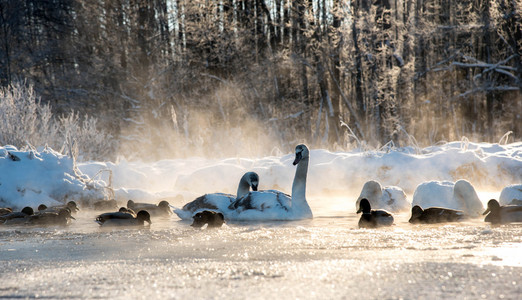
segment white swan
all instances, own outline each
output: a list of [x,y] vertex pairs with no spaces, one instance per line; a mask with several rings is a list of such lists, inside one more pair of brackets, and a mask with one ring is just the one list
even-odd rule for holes
[[182,219],[192,219],[193,215],[197,212],[205,210],[218,211],[227,210],[229,205],[238,199],[248,194],[251,187],[253,191],[257,191],[259,180],[258,174],[254,172],[247,172],[240,178],[236,196],[224,193],[212,193],[203,195],[184,205],[182,209],[175,209],[174,212]]
[[246,195],[232,203],[226,210],[220,211],[225,215],[225,219],[232,220],[255,220],[259,221],[276,220],[295,220],[313,218],[312,212],[306,200],[306,183],[309,160],[309,150],[306,145],[302,144],[295,147],[295,159],[292,165],[297,165],[296,171],[292,187],[292,195],[290,196],[282,192],[276,190],[256,191],[250,192]]
[[359,196],[356,202],[356,209],[359,209],[360,205],[360,201],[365,198],[369,200],[371,207],[388,210],[394,212],[410,209],[410,204],[407,199],[404,191],[400,187],[392,186],[387,186],[383,188],[379,182],[372,180],[365,183]]
[[471,183],[465,180],[459,180],[455,183],[448,181],[432,181],[419,184],[416,189],[413,197],[412,206],[417,205],[424,209],[432,207],[440,207],[464,211],[464,214],[470,217],[477,217],[481,215],[484,210],[484,207]]

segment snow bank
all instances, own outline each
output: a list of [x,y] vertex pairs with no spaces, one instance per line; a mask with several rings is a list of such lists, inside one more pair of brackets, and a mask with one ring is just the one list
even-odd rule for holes
[[[0,206],[11,206],[18,208],[28,205],[51,204],[62,203],[67,200],[79,200],[89,203],[103,198],[103,186],[114,187],[115,199],[122,205],[128,200],[156,203],[165,198],[175,205],[182,205],[205,193],[223,192],[235,194],[240,177],[247,171],[256,171],[260,177],[259,189],[276,189],[290,194],[295,170],[293,164],[294,154],[256,158],[235,158],[217,159],[199,158],[162,160],[151,163],[135,161],[103,162],[86,162],[78,164],[78,174],[74,173],[73,160],[50,149],[35,151],[20,151],[10,146],[0,147]],[[321,149],[311,149],[307,188],[308,201],[328,200],[333,197],[344,199],[353,208],[365,182],[372,180],[378,181],[382,186],[395,186],[401,188],[410,198],[419,184],[431,181],[446,181],[455,182],[461,179],[469,181],[477,191],[495,191],[497,200],[504,186],[522,184],[522,142],[505,145],[482,143],[454,142],[417,150],[409,147],[386,151],[368,151],[332,152]],[[18,162],[9,157],[9,153],[18,157]],[[484,202],[490,199],[479,199]]]
[[[493,191],[498,194],[502,188],[508,185],[522,183],[522,142],[503,145],[483,143],[454,142],[430,147],[417,151],[409,147],[388,151],[370,151],[332,152],[320,149],[311,149],[307,188],[308,198],[342,197],[351,203],[355,202],[365,182],[376,179],[383,186],[396,186],[402,188],[406,194],[411,196],[419,184],[430,181],[448,181],[455,182],[460,179],[468,180],[479,191]],[[86,174],[93,176],[102,168],[113,170],[113,184],[119,201],[126,201],[125,197],[142,201],[157,202],[160,198],[177,197],[186,202],[206,193],[222,192],[235,194],[241,176],[248,171],[256,171],[260,177],[259,189],[277,189],[290,194],[295,168],[292,164],[295,154],[291,153],[285,155],[256,158],[238,158],[216,159],[198,158],[166,160],[150,163],[122,161],[115,164],[106,162],[86,163],[80,164],[79,168]],[[107,182],[107,172],[100,178]]]
[[48,206],[62,204],[71,200],[81,202],[99,200],[104,198],[100,183],[92,182],[88,184],[89,178],[81,174],[74,173],[73,159],[56,152],[49,148],[45,148],[40,151],[33,150],[25,151],[20,151],[13,146],[0,147],[0,207],[11,207],[15,209],[20,209],[25,206],[36,208],[40,203]]

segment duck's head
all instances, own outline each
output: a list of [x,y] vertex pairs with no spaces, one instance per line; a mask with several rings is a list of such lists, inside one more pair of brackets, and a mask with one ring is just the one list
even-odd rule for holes
[[370,213],[371,211],[371,206],[369,200],[365,198],[362,198],[359,204],[359,208],[357,211],[357,213],[361,213],[362,212],[363,214]]
[[160,202],[159,201],[158,207],[164,208],[165,209],[169,209],[170,204],[169,203],[169,202],[164,200]]
[[295,159],[293,163],[293,165],[297,165],[302,159],[310,157],[309,156],[309,150],[306,145],[302,144],[298,145],[297,145],[295,149]]
[[499,202],[495,199],[492,199],[488,201],[487,208],[483,213],[483,215],[485,215],[491,212],[496,212],[500,210],[500,206]]
[[58,212],[58,216],[66,220],[71,219],[76,219],[71,215],[71,211],[67,206],[66,208],[60,209]]
[[144,222],[149,222],[147,223],[152,224],[150,217],[150,213],[144,210],[140,210],[142,211],[139,211],[136,217],[139,221],[140,220]]
[[119,212],[122,213],[128,213],[133,215],[137,215],[136,214],[132,209],[124,207],[120,207]]
[[409,223],[413,223],[422,215],[423,211],[423,210],[420,206],[416,205],[412,207],[411,216],[410,220],[409,218]]
[[131,208],[135,206],[135,202],[132,200],[128,200],[127,205],[128,208]]
[[43,211],[47,209],[48,207],[44,204],[40,204],[37,209],[39,211]]
[[70,212],[75,212],[79,211],[79,207],[77,205],[75,201],[69,201],[66,206],[72,211]]
[[244,175],[246,178],[248,183],[254,192],[258,190],[259,181],[259,177],[257,173],[253,172],[248,172]]
[[208,224],[208,227],[220,227],[222,226],[224,222],[224,218],[223,214],[219,212],[209,211],[203,211],[196,213],[193,217],[194,222],[190,225],[193,227],[200,228],[204,226],[206,224]]
[[25,207],[20,211],[23,213],[27,215],[34,215],[34,211],[33,208],[29,207]]

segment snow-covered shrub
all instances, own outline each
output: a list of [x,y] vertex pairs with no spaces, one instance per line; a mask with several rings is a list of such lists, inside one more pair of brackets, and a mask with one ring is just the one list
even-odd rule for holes
[[110,156],[116,147],[116,143],[110,134],[101,129],[97,128],[97,119],[86,115],[84,118],[80,118],[79,114],[74,112],[67,115],[55,117],[49,104],[42,104],[31,85],[20,83],[15,83],[6,88],[0,89],[0,145],[13,145],[19,148],[29,145],[38,147],[47,145],[68,155],[84,160],[88,160]]

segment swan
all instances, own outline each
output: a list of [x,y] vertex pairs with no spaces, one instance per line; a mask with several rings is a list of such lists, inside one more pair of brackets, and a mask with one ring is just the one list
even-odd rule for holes
[[489,222],[493,224],[504,224],[514,222],[522,222],[522,206],[510,205],[504,206],[500,206],[499,202],[494,199],[490,199],[487,205],[487,209],[484,211],[483,215],[487,215],[484,221]]
[[374,228],[393,225],[394,219],[393,215],[385,210],[372,210],[371,205],[368,199],[364,198],[360,200],[360,205],[357,213],[363,212],[358,223],[359,228]]
[[237,200],[228,206],[228,208],[221,211],[227,220],[255,220],[259,221],[278,220],[295,220],[313,218],[312,212],[306,200],[306,183],[309,160],[309,150],[305,144],[296,145],[295,152],[295,159],[292,165],[297,165],[292,188],[292,195],[290,196],[282,192],[275,190],[253,191]]
[[390,186],[382,187],[380,183],[373,180],[371,180],[365,183],[359,196],[356,202],[356,209],[360,207],[360,203],[361,199],[367,199],[373,207],[381,209],[385,209],[394,212],[405,210],[409,208],[410,204],[406,198],[406,195],[402,188],[394,186]]
[[479,217],[484,210],[484,207],[471,183],[465,180],[459,180],[455,183],[448,181],[432,181],[421,183],[416,188],[413,197],[412,206],[417,205],[421,207],[438,207],[464,211],[462,212],[469,217]]
[[175,209],[174,212],[182,219],[192,219],[194,213],[204,210],[209,210],[222,211],[228,209],[228,206],[235,201],[248,194],[251,187],[253,191],[257,191],[259,182],[259,177],[257,173],[253,172],[247,172],[240,178],[236,196],[224,193],[212,193],[203,195],[184,205],[182,209]]
[[462,211],[457,210],[438,207],[431,207],[423,210],[420,206],[416,205],[412,208],[411,217],[408,223],[416,224],[420,223],[427,224],[431,224],[449,222],[456,222],[461,221],[466,218]]

